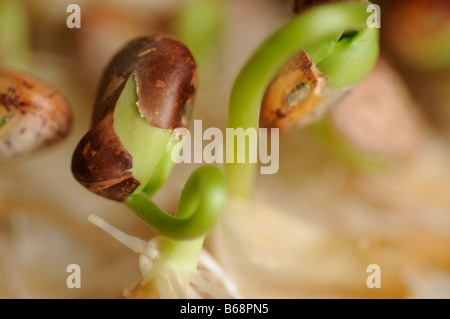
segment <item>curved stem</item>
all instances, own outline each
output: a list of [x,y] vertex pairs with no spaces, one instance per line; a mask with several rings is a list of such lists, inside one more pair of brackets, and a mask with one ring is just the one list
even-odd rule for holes
[[195,170],[189,178],[183,190],[178,208],[175,216],[170,215],[161,209],[154,203],[149,198],[146,194],[141,192],[134,194],[127,198],[125,204],[150,226],[154,230],[161,236],[174,240],[186,240],[196,238],[205,234],[214,226],[225,204],[227,196],[227,189],[225,177],[220,169],[214,166],[206,165]]
[[[265,44],[258,50],[239,74],[232,91],[230,102],[228,128],[258,128],[260,105],[268,85],[279,69],[295,54],[299,52],[306,46],[312,46],[322,40],[328,40],[334,35],[351,31],[366,29],[363,35],[371,35],[370,55],[366,61],[363,70],[351,68],[350,74],[343,83],[347,85],[352,81],[356,82],[367,74],[375,62],[378,55],[378,29],[368,29],[366,25],[368,17],[367,8],[369,2],[342,3],[323,5],[310,10],[298,16],[267,40]],[[253,187],[255,176],[255,164],[247,162],[245,163],[226,163],[226,171],[231,194],[235,196],[248,197]],[[322,61],[330,60],[327,66],[330,70],[340,67],[335,63],[349,57],[344,54],[346,49],[354,49],[351,42],[346,45],[342,44],[334,57],[333,52]],[[337,79],[330,78],[330,83],[342,84]],[[348,64],[352,62],[350,58],[346,65],[348,70]],[[248,144],[244,150],[248,153]],[[228,144],[235,142],[227,140]],[[362,41],[362,45],[367,42]]]

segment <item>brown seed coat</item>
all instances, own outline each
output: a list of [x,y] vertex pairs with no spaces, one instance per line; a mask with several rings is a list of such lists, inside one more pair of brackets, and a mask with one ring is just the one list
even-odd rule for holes
[[[327,77],[317,69],[312,61],[303,50],[293,58],[279,71],[266,90],[261,107],[260,120],[260,126],[270,128],[279,128],[281,132],[287,131],[296,126],[298,121],[314,110],[318,105],[320,98],[320,92],[327,80]],[[297,89],[299,84],[307,85],[309,88],[309,94],[303,99],[297,103],[289,103],[287,97]]]
[[133,167],[133,159],[121,142],[114,129],[114,113],[117,102],[130,76],[135,75],[137,86],[138,105],[140,112],[150,125],[168,130],[187,126],[197,83],[197,74],[195,61],[191,54],[184,44],[169,36],[162,34],[158,34],[151,36],[141,37],[132,41],[113,57],[102,78],[94,107],[92,128],[82,139],[75,150],[72,162],[72,171],[75,178],[84,186],[91,191],[107,198],[122,202],[136,190],[140,183],[129,170]]
[[187,47],[177,40],[164,34],[157,34],[150,37],[142,37],[132,41],[119,52],[112,60],[105,72],[100,85],[94,109],[93,120],[94,124],[100,121],[109,109],[114,107],[130,75],[135,72],[138,89],[139,106],[141,113],[152,126],[170,130],[187,126],[188,120],[184,115],[188,111],[183,108],[193,103],[187,103],[194,98],[197,84],[197,74],[195,61]]

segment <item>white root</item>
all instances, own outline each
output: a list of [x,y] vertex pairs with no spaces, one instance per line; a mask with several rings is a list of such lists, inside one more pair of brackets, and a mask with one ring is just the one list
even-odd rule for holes
[[[209,273],[226,289],[226,293],[205,279],[199,274],[198,270],[194,272],[185,274],[181,274],[172,268],[167,269],[167,273],[157,279],[157,286],[158,294],[161,299],[166,299],[173,298],[174,295],[179,298],[185,299],[194,298],[202,298],[205,293],[210,295],[215,298],[222,299],[240,298],[240,294],[234,282],[227,276],[225,272],[210,254],[206,250],[202,249],[199,260],[199,266]],[[91,214],[88,218],[89,221],[109,234],[127,247],[145,257],[146,266],[141,268],[141,270],[150,269],[153,265],[153,260],[160,255],[154,240],[148,242],[125,233],[116,228],[98,216]]]
[[110,224],[97,215],[90,215],[88,218],[89,221],[109,234],[127,247],[134,251],[134,252],[142,254],[148,249],[148,243],[145,241],[136,237],[127,234],[121,231]]
[[189,274],[189,281],[193,284],[200,288],[215,298],[220,299],[233,299],[230,295],[223,292],[214,285],[209,282],[202,277],[196,272]]
[[189,297],[187,293],[187,289],[183,287],[178,274],[174,269],[170,268],[168,271],[168,276],[171,286],[173,289],[177,297],[181,299],[188,299]]
[[215,278],[219,279],[220,282],[231,295],[234,298],[238,299],[242,298],[242,297],[237,286],[229,277],[222,268],[217,262],[209,253],[209,252],[204,249],[202,249],[199,260],[199,265],[203,267],[208,271],[215,275]]

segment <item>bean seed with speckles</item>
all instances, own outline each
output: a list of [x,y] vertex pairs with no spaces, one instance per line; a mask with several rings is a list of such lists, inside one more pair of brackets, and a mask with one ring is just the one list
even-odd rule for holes
[[68,101],[60,92],[48,84],[33,76],[25,73],[0,69],[0,160],[5,160],[26,153],[33,151],[42,147],[51,145],[66,136],[71,126],[71,113]]

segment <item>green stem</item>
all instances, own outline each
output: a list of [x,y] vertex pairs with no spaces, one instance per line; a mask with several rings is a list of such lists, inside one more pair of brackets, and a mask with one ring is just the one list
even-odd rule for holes
[[215,224],[225,204],[227,196],[227,189],[225,177],[220,169],[211,165],[205,165],[195,170],[189,178],[183,190],[175,216],[170,215],[153,203],[145,193],[139,192],[128,197],[125,204],[132,210],[154,230],[160,235],[169,239],[176,240],[185,240],[197,238],[207,233]]
[[161,251],[158,258],[154,262],[155,267],[152,271],[159,273],[163,272],[169,268],[168,265],[179,273],[185,273],[191,271],[195,271],[197,268],[198,261],[202,249],[205,235],[200,237],[190,240],[177,241],[173,240],[169,240]]
[[[338,50],[332,53],[322,61],[332,74],[329,83],[338,85],[355,83],[367,74],[367,70],[371,69],[378,55],[378,35],[378,29],[366,29],[368,16],[367,9],[369,2],[356,3],[342,3],[318,6],[296,17],[267,40],[263,46],[256,52],[240,73],[233,88],[230,100],[228,128],[258,128],[260,107],[266,88],[279,69],[293,56],[307,46],[314,46],[321,40],[331,41],[334,35],[352,31],[365,30],[362,32],[358,32],[353,38],[361,39],[362,44],[370,42],[368,59],[360,58],[365,61],[363,70],[357,68],[361,66],[359,62],[353,69],[351,55],[346,54],[345,50],[355,48],[350,41],[335,46]],[[244,163],[226,163],[226,171],[231,195],[249,198],[255,182],[256,164],[246,162]],[[350,74],[341,83],[339,73],[333,71],[342,69],[336,64],[346,60],[350,59],[345,65]],[[249,147],[247,143],[244,150],[248,153]],[[235,142],[227,140],[227,144]]]

